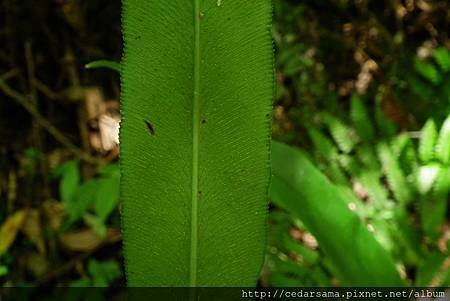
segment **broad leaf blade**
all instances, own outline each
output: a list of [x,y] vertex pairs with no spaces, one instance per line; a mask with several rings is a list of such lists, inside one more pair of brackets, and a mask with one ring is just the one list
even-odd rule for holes
[[271,188],[271,197],[279,205],[298,217],[318,240],[320,246],[331,261],[338,277],[344,285],[361,286],[401,286],[402,282],[397,272],[392,258],[379,244],[366,228],[364,224],[357,215],[350,211],[336,188],[311,164],[301,152],[277,142],[273,142],[272,153],[273,178]]
[[271,7],[269,0],[182,1],[138,0],[125,0],[123,18],[125,49],[122,71],[121,179],[123,207],[124,243],[128,284],[134,286],[238,286],[255,285],[263,259],[267,205],[267,188],[269,179],[270,111],[273,94],[273,67],[270,31]]

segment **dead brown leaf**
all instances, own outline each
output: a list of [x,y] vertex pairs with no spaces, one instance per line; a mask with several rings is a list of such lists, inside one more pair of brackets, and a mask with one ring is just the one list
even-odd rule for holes
[[66,233],[60,236],[59,240],[64,248],[70,251],[84,252],[88,252],[92,251],[96,249],[101,245],[105,243],[113,243],[119,241],[121,237],[120,230],[113,228],[108,228],[107,231],[106,237],[102,237],[95,233],[95,230],[89,229],[73,232]]
[[27,209],[21,209],[8,217],[2,225],[0,229],[0,255],[4,254],[7,251],[14,241],[21,226],[27,214]]

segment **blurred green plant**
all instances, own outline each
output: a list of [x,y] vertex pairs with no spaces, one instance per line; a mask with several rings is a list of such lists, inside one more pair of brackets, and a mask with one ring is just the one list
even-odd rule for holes
[[121,275],[121,269],[119,263],[116,261],[109,260],[107,261],[98,261],[94,259],[90,259],[88,263],[88,277],[78,279],[70,283],[70,287],[106,287],[110,286],[112,282],[118,279]]
[[60,178],[59,187],[60,195],[65,211],[69,217],[65,225],[66,228],[70,226],[81,219],[88,225],[94,229],[96,233],[102,236],[106,236],[106,221],[118,204],[119,199],[120,173],[118,164],[111,164],[99,168],[98,173],[98,177],[82,182],[80,178],[79,161],[68,161],[53,171],[53,178]]
[[[383,115],[378,115],[375,122],[371,119],[362,98],[355,95],[351,98],[350,125],[326,112],[320,114],[318,127],[309,129],[308,133],[313,146],[311,156],[316,165],[321,169],[336,186],[335,196],[327,195],[336,203],[340,197],[368,227],[380,244],[391,253],[404,276],[410,284],[426,286],[431,285],[449,285],[450,275],[444,264],[449,257],[449,242],[445,240],[444,224],[446,220],[448,197],[450,185],[450,116],[443,124],[438,132],[435,123],[430,119],[420,132],[418,144],[411,138],[416,132],[387,135],[392,125]],[[315,211],[320,213],[314,221],[326,224],[339,214],[335,209],[331,210],[324,193],[320,193],[324,198],[314,199],[314,195],[304,196],[303,202],[318,202]],[[316,229],[307,223],[304,216],[301,220],[309,231],[316,235],[320,245],[325,244],[324,250],[326,254],[326,245],[335,241],[346,240],[336,235],[332,235],[326,239],[319,237]],[[301,186],[292,179],[285,191],[290,187],[299,187],[298,195],[304,195],[316,181],[311,178],[312,171],[307,171],[308,181]],[[292,197],[286,196],[277,198],[285,202],[292,201]],[[327,254],[332,263],[338,251]],[[348,258],[359,258],[351,254],[354,250],[348,250]],[[303,215],[313,212],[304,208]],[[287,156],[289,162],[293,162],[293,155]],[[335,232],[338,227],[327,227]],[[275,174],[275,188],[277,188],[277,175]],[[340,217],[339,221],[345,224],[345,219]],[[348,230],[343,236],[349,238]],[[333,216],[327,217],[329,211]],[[277,189],[278,195],[282,189]]]
[[[281,242],[288,251],[297,255],[292,259],[282,253],[283,249],[271,253],[272,260],[276,262],[272,271],[272,277],[283,277],[283,272],[290,274],[296,269],[305,276],[309,278],[304,282],[298,281],[297,285],[313,284],[318,285],[328,284],[323,275],[328,271],[338,278],[341,284],[347,286],[401,286],[402,282],[398,273],[391,255],[385,251],[368,230],[364,222],[353,212],[349,208],[345,192],[329,182],[308,160],[305,154],[297,150],[277,142],[273,142],[272,162],[274,175],[271,186],[271,198],[277,206],[286,210],[294,217],[298,218],[307,230],[313,234],[324,254],[323,266],[328,269],[323,270],[317,267],[316,262],[318,255],[295,242],[288,232],[280,233]],[[306,272],[311,264],[315,267],[310,273]],[[290,281],[283,284],[294,283]]]
[[409,68],[400,69],[399,72],[405,72],[399,75],[406,80],[399,81],[398,90],[399,99],[408,99],[409,105],[412,99],[416,105],[410,107],[416,118],[427,118],[432,115],[436,120],[441,121],[446,118],[450,111],[450,50],[443,47],[439,47],[431,51],[431,54],[425,58],[414,57],[412,66],[413,70],[409,70]]

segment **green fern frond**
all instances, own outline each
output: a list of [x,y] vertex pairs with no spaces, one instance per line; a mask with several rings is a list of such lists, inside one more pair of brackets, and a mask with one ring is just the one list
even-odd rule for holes
[[430,82],[434,84],[438,84],[440,83],[442,79],[441,75],[434,65],[432,63],[425,61],[417,59],[416,59],[414,63],[415,69],[419,75],[426,79]]
[[436,181],[439,176],[440,170],[440,165],[434,163],[423,166],[422,166],[417,170],[416,174],[417,188],[419,192],[423,195],[427,194],[431,189],[434,185]]
[[374,235],[377,241],[387,250],[391,252],[393,252],[394,251],[397,244],[397,242],[393,236],[392,233],[392,227],[389,222],[382,218],[376,217],[369,223],[373,226],[374,231]]
[[420,215],[421,220],[422,228],[426,236],[432,240],[432,241],[436,241],[439,237],[440,230],[440,226],[445,222],[445,215],[447,208],[447,204],[446,199],[440,198],[438,199],[426,199],[422,201],[420,208]]
[[361,173],[357,178],[358,180],[363,186],[365,188],[370,200],[373,202],[376,208],[381,209],[387,203],[389,193],[384,185],[380,182],[381,176],[380,172],[376,170],[368,170]]
[[434,241],[438,239],[440,235],[440,226],[444,223],[447,210],[448,195],[450,188],[450,169],[447,167],[441,167],[438,171],[433,187],[432,194],[421,200],[420,207],[421,221],[423,229],[426,235]]
[[411,141],[409,136],[405,133],[401,133],[401,134],[393,138],[390,144],[392,152],[397,160],[399,160],[399,159],[405,150],[407,146]]
[[419,97],[422,101],[427,101],[433,97],[435,93],[434,88],[434,87],[424,80],[418,75],[414,74],[409,74],[408,76],[407,74],[407,79],[408,85],[413,93]]
[[325,159],[326,161],[335,159],[338,153],[338,149],[337,148],[330,139],[314,128],[310,128],[308,131],[308,134],[311,140],[318,155]]
[[436,148],[436,156],[442,163],[447,164],[449,163],[450,159],[450,115],[444,122],[440,130]]
[[396,134],[397,132],[397,127],[391,120],[387,119],[381,107],[381,104],[383,96],[383,92],[379,92],[376,97],[375,118],[377,128],[380,134],[384,137],[390,137]]
[[372,145],[366,144],[364,145],[360,145],[356,150],[357,156],[360,162],[365,166],[367,170],[380,170],[380,163],[377,157],[377,155]]
[[407,133],[402,133],[391,140],[390,146],[393,153],[401,169],[405,175],[409,175],[414,174],[418,167],[418,162],[416,152],[416,148],[411,139]]
[[450,168],[448,167],[441,167],[438,174],[434,185],[433,186],[433,193],[434,197],[441,198],[439,197],[447,198],[448,194],[450,190]]
[[396,242],[396,252],[401,255],[405,264],[416,265],[422,260],[423,256],[423,252],[421,240],[422,238],[420,234],[419,230],[413,221],[412,221],[410,212],[404,207],[400,206],[401,207],[396,207],[394,213],[395,213],[394,220],[396,222],[391,224],[391,230],[392,236]]
[[433,55],[434,58],[440,67],[444,72],[446,72],[450,71],[450,51],[447,49],[443,47],[441,47],[436,49]]
[[324,123],[326,124],[333,138],[341,151],[345,153],[350,153],[355,145],[355,137],[351,133],[350,129],[343,123],[338,119],[330,114],[324,113],[322,115]]
[[332,182],[341,185],[350,185],[349,179],[338,162],[334,160],[327,163],[326,165],[322,164],[319,165],[320,170],[323,171]]
[[300,243],[296,240],[286,231],[281,236],[282,243],[285,248],[286,253],[287,252],[291,252],[296,253],[296,254],[301,256],[301,260],[303,264],[307,265],[311,265],[316,264],[319,259],[319,253],[316,251],[306,247],[306,246]]
[[414,286],[423,287],[434,287],[439,286],[441,287],[448,286],[448,275],[450,271],[447,269],[443,269],[444,266],[445,268],[447,255],[442,253],[438,251],[434,251],[427,255],[419,266],[416,273],[417,275],[415,281]]
[[338,161],[340,165],[346,172],[352,176],[354,176],[358,174],[360,170],[360,167],[354,158],[355,157],[345,154],[341,154],[339,155],[338,156]]
[[379,157],[382,164],[383,171],[386,176],[388,184],[393,193],[396,200],[403,204],[407,203],[411,198],[411,192],[407,183],[406,177],[400,167],[398,162],[396,158],[389,147],[386,143],[380,143],[377,148]]
[[399,163],[401,168],[404,172],[407,175],[411,175],[415,174],[415,173],[419,167],[419,162],[416,150],[417,147],[413,144],[411,140],[410,141],[405,147],[399,158]]
[[361,98],[357,94],[353,94],[351,98],[350,116],[352,123],[353,127],[355,128],[360,139],[365,142],[369,142],[373,141],[374,135],[374,129],[365,106]]
[[436,139],[438,134],[435,123],[431,118],[425,124],[421,131],[421,135],[418,149],[419,155],[421,162],[426,163],[430,162],[434,157]]

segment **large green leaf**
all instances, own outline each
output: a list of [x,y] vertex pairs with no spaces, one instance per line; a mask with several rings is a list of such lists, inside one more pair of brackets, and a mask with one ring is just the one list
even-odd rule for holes
[[171,0],[124,0],[123,5],[123,22],[125,49],[122,65],[121,192],[123,203],[124,246],[128,284],[134,286],[238,286],[255,285],[263,261],[268,184],[270,177],[269,149],[270,145],[270,114],[273,95],[273,64],[270,26],[271,18],[271,4],[269,0],[202,0]]
[[402,283],[391,256],[383,249],[356,214],[348,208],[345,201],[335,186],[328,181],[305,157],[302,152],[277,142],[273,142],[272,149],[272,156],[273,176],[271,188],[271,197],[277,204],[299,218],[317,239],[320,246],[333,265],[336,275],[344,285],[367,286],[400,286]]

